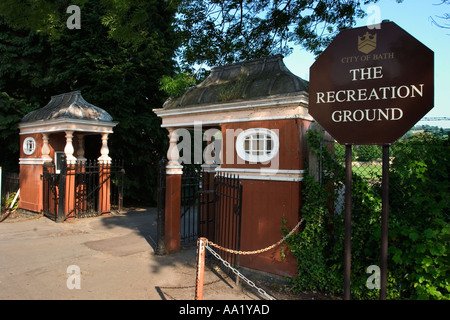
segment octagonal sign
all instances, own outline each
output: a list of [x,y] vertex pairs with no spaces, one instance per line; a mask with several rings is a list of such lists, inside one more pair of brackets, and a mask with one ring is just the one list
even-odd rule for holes
[[433,107],[434,101],[434,53],[428,48],[393,22],[383,22],[379,29],[368,27],[342,30],[310,68],[309,103],[309,112],[313,118],[341,144],[374,145],[392,144],[403,135]]

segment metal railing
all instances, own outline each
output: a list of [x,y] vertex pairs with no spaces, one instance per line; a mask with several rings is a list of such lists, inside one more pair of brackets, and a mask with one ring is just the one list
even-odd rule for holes
[[[42,214],[55,221],[63,221],[71,217],[78,218],[96,216],[104,213],[99,203],[100,199],[99,195],[99,191],[102,185],[108,184],[108,191],[110,198],[110,211],[119,212],[123,206],[123,181],[125,172],[124,170],[123,161],[114,161],[110,164],[103,164],[96,161],[78,161],[72,164],[66,164],[63,158],[63,164],[58,174],[53,163],[44,164],[42,177],[43,181],[43,207]],[[66,201],[66,190],[71,190],[74,194],[72,203],[70,200]],[[70,206],[70,212],[66,213],[66,206]]]

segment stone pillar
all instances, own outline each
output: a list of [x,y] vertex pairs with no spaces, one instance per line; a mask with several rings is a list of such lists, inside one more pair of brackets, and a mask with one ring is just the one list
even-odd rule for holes
[[108,138],[108,133],[102,133],[102,137],[101,138],[102,142],[101,151],[100,149],[101,156],[97,159],[101,162],[105,162],[109,163],[111,162],[111,158],[109,157]]
[[72,155],[74,154],[73,139],[73,131],[65,131],[66,135],[66,144],[64,150],[65,155],[66,159],[66,165],[65,188],[65,197],[64,216],[68,219],[73,219],[75,211],[75,193],[76,189],[75,182],[75,175],[76,157]]
[[166,251],[170,253],[180,251],[181,237],[180,231],[181,225],[181,185],[182,165],[180,165],[178,161],[179,157],[179,151],[177,147],[178,135],[174,128],[168,128],[170,145],[167,153],[168,163],[166,167],[166,188],[165,211],[165,228],[164,232],[165,236],[164,240]]
[[73,142],[73,131],[65,131],[66,135],[66,143],[64,151],[66,159],[67,164],[71,164],[76,162],[76,160],[77,160],[75,156],[73,156],[74,151]]
[[110,186],[111,164],[111,160],[112,160],[109,156],[109,150],[107,142],[108,140],[108,133],[102,133],[102,146],[100,151],[101,155],[98,159],[99,165],[99,198],[98,209],[101,214],[110,214]]
[[84,134],[78,134],[77,137],[78,146],[77,153],[77,159],[83,163],[87,161],[87,160],[84,155],[85,155],[85,151]]
[[49,134],[47,133],[42,133],[43,147],[42,145],[41,154],[41,158],[42,158],[44,162],[51,162],[52,160],[51,156],[50,158],[49,138]]
[[182,169],[183,167],[178,161],[180,157],[179,155],[179,151],[177,145],[178,139],[179,137],[177,131],[173,128],[169,128],[168,130],[169,132],[169,136],[168,134],[170,144],[169,147],[167,154],[168,163],[166,167],[166,173],[169,174],[182,174]]
[[[52,160],[53,160],[50,156],[49,137],[49,133],[42,133],[42,138],[43,144],[41,150],[42,167],[39,170],[39,177],[40,175],[41,177],[44,172],[44,166],[51,166],[52,164]],[[43,208],[44,210],[44,205],[43,201],[44,197],[44,184],[43,179],[39,179],[39,181],[37,184],[38,191],[37,192],[39,193],[38,198],[38,203],[37,212],[42,212]],[[21,171],[23,170],[21,164]],[[23,191],[23,186],[22,189]]]

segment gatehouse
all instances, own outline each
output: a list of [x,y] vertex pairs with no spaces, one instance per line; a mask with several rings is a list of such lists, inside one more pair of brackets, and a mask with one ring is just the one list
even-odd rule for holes
[[[52,96],[50,102],[42,108],[31,112],[24,116],[19,124],[21,149],[19,162],[20,168],[19,180],[21,193],[19,204],[20,209],[43,214],[57,221],[62,221],[82,216],[109,213],[111,209],[111,175],[122,171],[119,165],[113,163],[109,155],[108,138],[117,124],[106,111],[87,102],[82,96],[80,90]],[[90,161],[85,157],[85,141],[95,139],[101,147],[88,156],[99,157]]]
[[[168,99],[162,107],[153,111],[162,119],[162,127],[168,129],[169,145],[166,170],[165,245],[167,251],[174,252],[180,250],[181,179],[186,166],[192,164],[192,159],[203,159],[202,168],[211,178],[223,176],[239,177],[242,188],[242,198],[240,204],[240,250],[255,250],[267,247],[279,241],[283,235],[282,228],[284,221],[287,229],[292,229],[300,219],[302,181],[305,171],[305,160],[307,156],[305,135],[313,119],[308,112],[308,82],[292,74],[284,64],[281,54],[260,59],[213,68],[209,76],[201,83],[189,89],[180,97]],[[256,255],[243,255],[239,257],[241,266],[286,276],[296,276],[296,260],[288,251],[282,260],[279,246],[266,252]],[[186,157],[187,151],[192,149],[194,144],[193,153],[198,155],[199,146],[202,157]],[[213,237],[212,241],[222,241],[207,233],[198,236]],[[213,216],[214,225],[213,229],[226,222],[219,223]],[[229,210],[236,210],[236,205],[231,205]]]

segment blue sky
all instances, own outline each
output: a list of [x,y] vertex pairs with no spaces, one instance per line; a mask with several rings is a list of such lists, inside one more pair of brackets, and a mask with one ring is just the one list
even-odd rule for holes
[[[387,19],[394,22],[428,47],[435,52],[435,106],[425,117],[450,117],[450,104],[448,96],[450,93],[450,29],[446,29],[440,28],[432,23],[431,16],[438,22],[445,22],[436,16],[442,16],[446,13],[450,13],[450,5],[438,5],[442,0],[405,0],[400,4],[393,0],[381,0],[376,4],[380,9],[381,20]],[[291,72],[304,79],[309,80],[309,68],[314,63],[315,59],[314,55],[307,52],[299,46],[295,46],[293,54],[285,58],[284,62]],[[421,121],[417,124],[427,124],[446,128],[450,128],[450,121],[439,121],[427,122]],[[355,27],[359,27],[367,25],[367,18],[358,21]],[[362,9],[368,9],[367,5]]]

